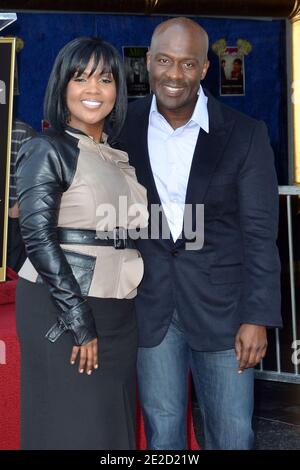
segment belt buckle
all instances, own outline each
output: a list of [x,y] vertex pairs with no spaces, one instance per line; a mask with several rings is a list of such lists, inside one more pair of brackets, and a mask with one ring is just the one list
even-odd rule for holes
[[125,249],[127,244],[127,232],[125,228],[123,227],[115,227],[113,230],[113,236],[114,248],[117,249]]

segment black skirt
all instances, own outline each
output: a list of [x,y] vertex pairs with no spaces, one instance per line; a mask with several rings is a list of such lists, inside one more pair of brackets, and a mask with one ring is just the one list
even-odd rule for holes
[[16,299],[17,328],[21,350],[21,449],[57,449],[114,450],[135,449],[135,417],[137,330],[133,299],[102,299],[89,297],[88,301],[93,311],[99,338],[99,368],[89,376],[85,373],[79,375],[78,364],[70,365],[70,357],[73,345],[71,333],[65,333],[54,344],[45,339],[45,334],[56,320],[56,309],[50,298],[47,287],[19,278]]

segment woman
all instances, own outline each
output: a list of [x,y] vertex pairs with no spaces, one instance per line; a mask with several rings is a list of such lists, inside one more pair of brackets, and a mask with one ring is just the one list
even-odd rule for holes
[[[19,274],[20,278],[17,290],[17,325],[21,348],[21,445],[23,449],[135,449],[135,368],[137,344],[137,334],[133,298],[143,274],[143,263],[127,231],[147,226],[146,190],[137,182],[134,169],[129,165],[127,153],[110,148],[103,130],[105,124],[110,130],[110,140],[115,137],[123,123],[126,111],[126,88],[122,64],[116,50],[109,44],[99,39],[79,38],[68,43],[59,53],[52,70],[45,96],[45,117],[51,125],[49,134],[32,139],[21,148],[17,164],[17,187],[21,229],[28,257]],[[139,214],[133,211],[134,204],[139,204]]]

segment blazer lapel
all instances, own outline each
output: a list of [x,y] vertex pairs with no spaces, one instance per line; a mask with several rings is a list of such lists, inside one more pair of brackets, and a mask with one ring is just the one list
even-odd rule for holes
[[136,132],[138,136],[138,141],[139,145],[138,152],[138,157],[136,160],[138,168],[139,178],[139,182],[144,185],[147,189],[148,193],[148,198],[151,204],[161,204],[151,167],[149,154],[148,147],[148,135],[149,113],[152,99],[152,95],[150,95],[149,99],[145,100],[145,107],[142,108],[138,114],[137,127]]
[[202,128],[200,131],[193,158],[188,182],[186,198],[186,204],[191,203],[203,203],[212,176],[219,161],[222,156],[228,140],[233,122],[231,121],[218,128],[210,128],[208,135]]
[[[224,122],[222,110],[218,102],[207,92],[208,96],[209,130],[208,134],[202,129],[200,130],[193,157],[188,183],[185,204],[203,204],[207,190],[216,167],[224,152],[225,148],[230,136],[234,121]],[[146,186],[148,193],[148,197],[150,204],[161,204],[151,167],[148,149],[148,140],[147,136],[148,132],[149,114],[151,103],[151,98],[145,102],[145,107],[142,109],[137,121],[141,124],[137,126],[136,132],[140,135],[138,140],[141,146],[139,149],[139,155],[144,157],[139,159],[139,181]],[[176,246],[185,242],[184,237],[177,240]],[[162,216],[166,219],[164,212]]]
[[[221,108],[215,99],[209,95],[208,98],[209,126],[209,133],[207,133],[201,128],[199,134],[194,153],[188,182],[185,204],[203,204],[205,200],[205,196],[209,186],[210,182],[218,163],[222,156],[230,136],[234,121],[229,121],[225,123],[223,117]],[[178,246],[186,241],[182,233],[176,244]]]
[[[146,187],[148,199],[148,208],[149,212],[153,212],[154,218],[151,222],[151,227],[154,233],[158,234],[161,233],[160,217],[157,210],[153,207],[154,205],[161,210],[163,227],[169,227],[168,223],[158,192],[152,170],[148,148],[148,133],[149,115],[151,104],[151,100],[149,101],[145,101],[145,106],[138,115],[138,120],[139,124],[137,128],[139,147],[138,152],[141,158],[137,159],[136,169],[139,182]],[[163,239],[163,243],[165,243],[173,245],[173,241],[170,234],[169,239]]]

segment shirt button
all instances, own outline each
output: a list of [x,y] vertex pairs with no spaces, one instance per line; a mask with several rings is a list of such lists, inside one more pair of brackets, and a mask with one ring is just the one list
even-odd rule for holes
[[171,254],[173,255],[171,256],[177,257],[179,253],[178,250],[174,249],[175,250],[172,250]]

